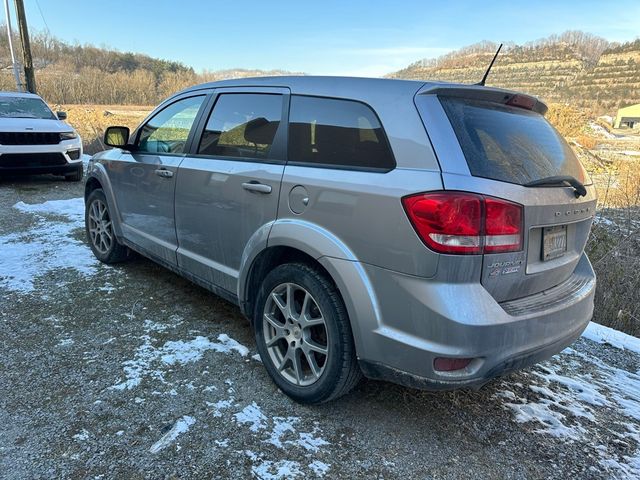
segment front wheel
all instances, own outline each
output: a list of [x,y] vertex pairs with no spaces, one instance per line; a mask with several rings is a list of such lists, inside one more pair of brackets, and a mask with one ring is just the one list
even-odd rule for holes
[[85,207],[85,225],[86,235],[92,251],[98,260],[104,263],[110,264],[124,261],[129,258],[130,252],[128,248],[117,241],[113,227],[112,217],[111,217],[104,192],[100,189],[95,189],[90,194],[87,199]]
[[333,282],[323,273],[305,264],[284,264],[271,271],[264,280],[259,291],[254,314],[254,331],[258,350],[269,375],[282,391],[297,402],[308,404],[317,404],[329,401],[348,393],[360,380],[361,374],[357,361],[349,320],[344,304]]

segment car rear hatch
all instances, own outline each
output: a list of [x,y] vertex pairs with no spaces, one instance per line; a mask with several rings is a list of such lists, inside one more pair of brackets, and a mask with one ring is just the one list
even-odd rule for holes
[[[546,106],[533,97],[504,90],[477,86],[427,85],[416,95],[416,103],[441,165],[444,189],[477,194],[485,199],[498,198],[521,205],[518,233],[522,242],[510,251],[498,252],[490,248],[483,249],[481,282],[498,302],[512,300],[541,292],[569,280],[584,250],[595,209],[595,191],[587,174],[566,142],[544,117]],[[562,178],[576,178],[573,187]],[[487,233],[483,240],[488,244],[490,237]]]

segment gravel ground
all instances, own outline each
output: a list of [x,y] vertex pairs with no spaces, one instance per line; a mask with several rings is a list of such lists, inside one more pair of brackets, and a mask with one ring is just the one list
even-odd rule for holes
[[489,384],[480,390],[437,393],[415,391],[382,382],[363,381],[353,393],[333,403],[317,407],[299,406],[277,391],[258,359],[249,326],[236,307],[141,257],[113,268],[96,263],[85,244],[82,228],[82,184],[72,184],[47,176],[0,181],[0,475],[4,478],[238,478],[514,478],[628,478],[640,475],[640,354],[583,339],[548,362]]

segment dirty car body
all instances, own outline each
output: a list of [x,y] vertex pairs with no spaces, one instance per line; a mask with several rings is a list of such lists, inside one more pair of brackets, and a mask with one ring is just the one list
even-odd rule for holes
[[[597,202],[591,182],[568,146],[543,117],[547,107],[538,100],[515,92],[486,87],[412,81],[326,77],[274,77],[216,82],[192,87],[163,102],[129,137],[126,145],[94,155],[89,165],[86,198],[96,189],[103,190],[116,242],[150,258],[235,303],[253,321],[262,317],[261,286],[269,273],[284,263],[302,264],[319,273],[337,293],[346,313],[359,368],[366,376],[426,389],[448,389],[482,385],[492,378],[550,357],[575,341],[592,318],[595,275],[584,250]],[[568,175],[586,186],[581,193],[564,180],[545,184],[544,180]],[[300,340],[296,329],[281,334],[293,345]],[[299,375],[296,387],[302,392],[307,376]],[[314,359],[300,366],[313,369]]]

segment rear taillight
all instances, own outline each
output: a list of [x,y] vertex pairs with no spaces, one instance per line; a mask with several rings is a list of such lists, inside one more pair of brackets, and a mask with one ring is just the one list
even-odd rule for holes
[[476,254],[518,251],[522,249],[522,206],[505,200],[475,194],[458,192],[436,192],[432,193],[424,193],[403,197],[402,203],[413,226],[419,236],[428,247],[440,253],[461,254]]

